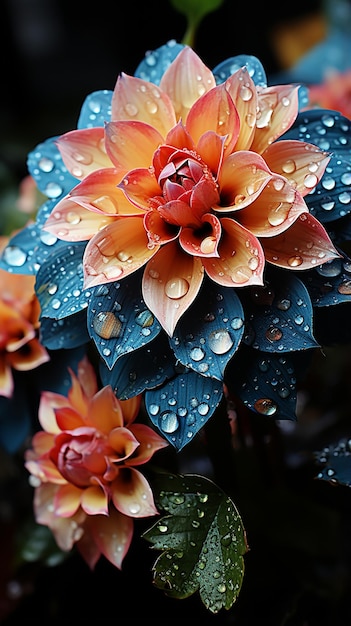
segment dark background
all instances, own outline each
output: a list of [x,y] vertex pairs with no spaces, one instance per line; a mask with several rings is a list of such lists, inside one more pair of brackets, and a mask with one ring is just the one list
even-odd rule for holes
[[[28,151],[47,138],[75,128],[81,106],[87,94],[98,89],[113,89],[120,71],[132,74],[147,50],[159,47],[171,39],[182,40],[186,27],[186,18],[172,7],[170,0],[148,0],[144,2],[105,0],[92,4],[75,0],[2,0],[0,28],[1,87],[0,110],[0,163],[20,177],[26,174],[26,158]],[[227,57],[245,53],[258,56],[264,64],[268,75],[282,69],[272,42],[277,28],[319,11],[322,5],[322,0],[284,2],[273,8],[264,3],[250,4],[233,0],[224,0],[221,7],[204,18],[197,32],[196,50],[208,66],[212,67]]]

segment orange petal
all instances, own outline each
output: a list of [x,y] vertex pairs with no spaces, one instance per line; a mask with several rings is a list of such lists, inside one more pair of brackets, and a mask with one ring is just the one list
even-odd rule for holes
[[71,484],[66,484],[59,486],[56,491],[53,503],[54,505],[54,512],[56,516],[61,517],[72,517],[76,512],[80,506],[80,502],[82,490],[78,488]]
[[94,427],[99,431],[107,436],[111,430],[117,427],[122,427],[124,423],[122,409],[120,402],[116,397],[111,387],[109,386],[105,386],[95,394],[93,398],[91,398],[89,405],[87,419],[87,424]]
[[131,431],[127,428],[120,427],[112,430],[109,434],[108,440],[109,444],[117,453],[109,458],[114,461],[121,461],[126,459],[131,456],[138,447],[139,443]]
[[136,423],[131,425],[130,429],[138,441],[139,445],[136,451],[131,459],[126,459],[125,465],[131,465],[136,466],[148,462],[156,451],[168,446],[169,442],[164,439],[148,426],[143,424]]
[[201,136],[206,132],[212,130],[220,136],[225,137],[224,145],[224,149],[230,152],[235,144],[239,135],[240,125],[240,120],[235,106],[224,84],[222,84],[205,93],[193,106],[189,112],[186,123],[186,127],[195,143],[199,141]]
[[162,196],[162,191],[154,175],[149,169],[139,168],[128,172],[119,185],[119,188],[123,190],[129,200],[137,206],[146,210],[150,209],[150,199],[156,196]]
[[98,386],[97,377],[93,365],[85,354],[78,364],[77,372],[77,376],[81,386],[84,391],[85,395],[89,398],[93,396],[98,390]]
[[88,407],[88,399],[85,394],[84,390],[77,375],[73,371],[70,367],[69,371],[71,378],[71,386],[68,392],[68,399],[72,406],[76,411],[82,418],[81,425],[83,425],[83,418],[87,415]]
[[226,286],[232,287],[245,286],[257,284],[263,285],[264,256],[262,248],[258,240],[250,231],[243,227],[234,220],[230,218],[223,218],[221,221],[223,232],[218,251],[220,256],[219,258],[202,259],[203,264],[208,275],[217,283]]
[[167,94],[162,91],[157,85],[133,76],[122,73],[118,78],[115,87],[112,99],[111,108],[111,121],[117,121],[124,120],[141,121],[146,123],[158,130],[160,134],[164,137],[170,129],[176,124],[176,118],[172,104]]
[[[98,212],[94,212],[85,208],[79,204],[80,198],[75,198],[74,202],[70,197],[66,197],[57,203],[43,226],[43,230],[48,231],[60,239],[73,242],[87,240],[89,239],[104,226],[112,221],[113,217],[108,217]],[[88,204],[86,198],[83,203]]]
[[315,217],[308,213],[303,213],[299,217],[292,225],[289,229],[274,237],[262,239],[262,243],[267,261],[277,266],[295,270],[303,270],[318,266],[328,261],[332,260],[341,256],[337,251],[323,226]]
[[44,363],[49,361],[50,357],[47,351],[37,339],[33,339],[25,344],[21,349],[8,355],[9,361],[13,368],[19,371],[28,371],[40,366]]
[[142,398],[141,394],[125,400],[119,401],[122,408],[124,420],[124,424],[127,425],[131,424],[137,416],[140,410]]
[[251,203],[261,192],[264,187],[269,181],[272,175],[267,165],[261,156],[250,151],[240,151],[232,154],[224,160],[219,177],[220,193],[220,205],[215,205],[214,210],[226,212],[229,207],[233,210],[240,209]]
[[239,116],[240,122],[240,129],[238,138],[235,147],[236,151],[249,149],[251,145],[255,130],[257,107],[257,93],[255,84],[250,76],[246,66],[244,66],[226,80],[225,86],[233,100]]
[[260,154],[265,150],[265,148],[278,138],[290,128],[297,117],[298,109],[298,85],[280,85],[264,88],[257,87],[258,101],[258,109],[256,119],[256,132],[251,147],[252,150]]
[[61,550],[67,551],[71,550],[75,542],[82,536],[83,532],[81,525],[84,521],[85,515],[80,509],[74,516],[67,518],[63,518],[55,515],[52,504],[55,498],[55,494],[58,488],[56,485],[44,484],[35,489],[34,500],[34,509],[36,521],[40,524],[48,526],[52,532],[58,545]]
[[85,277],[85,286],[89,287],[122,279],[141,267],[157,252],[159,246],[154,246],[151,250],[148,246],[148,238],[141,217],[130,217],[128,218],[118,218],[93,237],[87,245],[83,258]]
[[175,327],[179,319],[195,299],[203,280],[203,267],[200,259],[184,253],[177,242],[171,242],[161,247],[157,253],[148,263],[144,271],[142,285],[143,297],[147,307],[152,311],[169,336],[172,336]]
[[105,128],[106,136],[106,148],[111,160],[115,166],[124,170],[128,170],[138,168],[148,167],[152,164],[153,154],[159,145],[163,143],[163,138],[157,129],[143,122],[135,121],[120,121],[107,123]]
[[167,69],[163,75],[160,84],[160,88],[167,93],[173,104],[177,121],[181,120],[185,123],[190,109],[197,100],[216,85],[213,74],[196,53],[190,47],[186,46],[180,52],[175,59]]
[[[78,204],[92,211],[109,215],[121,215],[138,214],[142,212],[139,209],[129,203],[125,195],[118,186],[126,171],[109,168],[105,168],[94,172],[86,178],[70,192],[70,197]],[[103,224],[103,219],[100,223]]]
[[57,423],[61,430],[73,430],[82,426],[82,417],[75,410],[70,407],[65,407],[55,410]]
[[304,196],[312,190],[322,178],[330,158],[327,152],[321,150],[314,145],[296,140],[282,140],[275,142],[266,148],[262,156],[263,156],[271,170],[286,177],[299,192]]
[[0,396],[5,396],[3,397],[11,398],[13,394],[14,388],[14,382],[11,368],[8,364],[5,358],[5,355],[0,355]]
[[308,209],[300,193],[281,176],[274,176],[265,187],[262,192],[255,201],[239,213],[240,222],[244,227],[249,229],[254,235],[264,237],[270,237],[280,233],[289,228],[301,213],[308,212]]
[[225,138],[212,131],[206,131],[200,138],[197,147],[197,151],[203,160],[210,169],[214,176],[216,178],[222,163],[225,142]]
[[128,516],[138,518],[152,516],[158,514],[154,501],[152,490],[146,478],[137,470],[130,467],[122,470],[112,484],[112,501],[117,510]]
[[115,510],[111,510],[108,517],[102,516],[95,516],[88,520],[88,525],[91,535],[102,554],[117,568],[121,570],[123,560],[129,549],[132,540],[134,527],[133,520]]
[[111,162],[106,152],[104,134],[104,128],[100,127],[90,128],[74,130],[62,135],[57,139],[56,143],[60,152],[65,165],[70,173],[76,178],[81,180],[87,175],[95,170],[107,167],[111,167]]
[[96,485],[94,485],[85,489],[81,491],[81,496],[80,501],[82,508],[87,515],[108,515],[108,499],[106,494],[102,488]]

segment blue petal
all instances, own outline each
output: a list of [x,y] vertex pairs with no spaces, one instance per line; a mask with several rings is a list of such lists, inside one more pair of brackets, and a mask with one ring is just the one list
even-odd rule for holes
[[57,320],[47,317],[41,317],[40,324],[40,342],[48,349],[56,350],[63,349],[70,349],[78,347],[89,342],[90,338],[87,327],[86,314],[86,309],[67,317]]
[[257,349],[273,353],[282,353],[302,350],[318,347],[318,343],[312,333],[313,312],[312,305],[307,288],[300,279],[286,272],[283,281],[281,272],[271,272],[272,279],[266,283],[265,287],[256,287],[249,290],[251,297],[247,299],[244,309],[247,322],[245,343]]
[[57,202],[65,196],[79,181],[70,174],[67,170],[55,142],[57,138],[53,137],[38,145],[28,156],[27,164],[29,172],[36,182],[39,190],[50,199]]
[[183,365],[192,369],[202,375],[216,378],[222,380],[225,366],[238,348],[244,333],[244,311],[236,290],[217,285],[211,281],[205,280],[203,286],[194,303],[185,313],[180,320],[170,341],[176,356]]
[[85,240],[84,242],[71,243],[61,247],[54,251],[43,265],[38,270],[36,282],[36,292],[40,303],[42,316],[57,319],[61,319],[69,316],[87,307],[90,295],[90,291],[85,291],[83,285],[84,279],[83,272],[82,259],[86,244]]
[[233,358],[226,371],[225,382],[230,392],[238,396],[247,407],[259,414],[277,419],[296,419],[296,376],[293,361],[285,355],[269,354],[242,347],[238,356]]
[[110,121],[111,117],[111,103],[113,92],[109,90],[100,90],[92,93],[87,96],[82,106],[77,126],[78,129],[97,127],[104,127],[105,123]]
[[313,306],[320,307],[334,305],[344,302],[351,302],[351,258],[344,254],[343,258],[338,258],[328,262],[314,269],[309,270],[303,274],[303,280],[309,292]]
[[186,371],[167,382],[160,388],[145,392],[145,406],[151,421],[161,433],[177,450],[181,449],[193,439],[195,435],[205,424],[214,412],[223,396],[223,385],[218,380],[204,377],[190,370]]
[[312,109],[299,114],[292,128],[281,137],[285,139],[296,139],[314,144],[324,151],[331,153],[331,159],[321,180],[312,192],[304,198],[310,211],[321,223],[326,223],[342,217],[351,212],[351,121],[337,112],[323,109]]
[[105,362],[101,359],[100,366],[100,375],[103,385],[111,385],[116,395],[121,399],[127,399],[144,392],[147,389],[152,389],[162,384],[165,380],[173,377],[176,373],[174,356],[169,345],[168,339],[165,333],[160,333],[151,343],[127,354],[120,357],[110,371]]
[[219,64],[212,70],[217,84],[221,84],[230,76],[238,70],[245,66],[247,67],[249,74],[256,86],[267,87],[267,80],[265,71],[261,62],[256,56],[242,54],[229,58]]
[[155,84],[159,85],[162,77],[166,70],[182,49],[185,46],[171,39],[167,44],[163,45],[155,50],[147,52],[144,58],[138,66],[135,72],[135,76],[144,80],[152,82]]
[[147,308],[141,294],[141,282],[140,273],[136,272],[122,281],[105,284],[94,289],[92,293],[88,308],[88,326],[89,332],[100,354],[110,369],[121,355],[126,354],[147,344],[157,336],[161,329],[159,322]]

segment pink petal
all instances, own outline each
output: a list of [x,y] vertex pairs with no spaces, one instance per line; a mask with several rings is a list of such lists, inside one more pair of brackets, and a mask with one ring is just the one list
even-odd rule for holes
[[337,251],[323,226],[315,217],[308,213],[303,213],[299,217],[288,230],[276,236],[262,240],[262,244],[264,248],[266,259],[274,265],[295,270],[303,270],[318,266],[328,261],[332,260],[341,256]]
[[277,139],[291,127],[297,116],[298,110],[298,85],[280,85],[264,88],[257,87],[258,101],[258,110],[256,118],[256,132],[250,149],[256,152],[262,154],[266,147]]
[[122,73],[117,80],[112,99],[111,108],[111,121],[127,120],[144,122],[155,128],[164,137],[167,133],[176,123],[176,118],[172,104],[167,94],[163,92],[161,88],[154,84],[136,77]]
[[175,327],[179,319],[195,299],[203,280],[203,268],[200,260],[183,252],[178,243],[175,241],[164,245],[148,263],[144,271],[142,285],[143,297],[146,305],[154,314],[169,336],[172,336]]
[[55,494],[57,490],[57,486],[48,484],[45,484],[35,489],[34,502],[34,510],[37,523],[48,526],[52,532],[58,545],[61,550],[67,551],[71,550],[74,545],[81,537],[83,533],[81,526],[84,521],[85,517],[84,513],[80,510],[73,516],[69,518],[65,518],[59,517],[54,514],[52,505],[55,498]]
[[56,142],[65,165],[70,173],[76,178],[81,180],[90,173],[98,169],[111,167],[111,162],[106,152],[104,138],[104,128],[100,127],[90,128],[74,130],[60,136]]
[[276,235],[290,227],[292,223],[296,220],[300,214],[309,211],[300,193],[281,176],[274,176],[268,183],[256,200],[242,211],[240,213],[239,220],[242,225],[250,230],[254,235],[262,237],[270,237]]
[[118,218],[93,237],[88,243],[83,256],[83,263],[85,275],[85,286],[89,287],[122,279],[141,267],[157,252],[159,246],[148,247],[149,241],[144,227],[142,218],[135,217]]
[[243,227],[234,220],[230,218],[223,218],[221,221],[223,232],[218,250],[220,258],[203,258],[202,261],[207,273],[216,283],[229,287],[245,286],[257,284],[263,285],[264,256],[262,248],[258,240],[250,231]]
[[224,160],[219,177],[220,193],[220,204],[213,207],[216,211],[226,212],[230,208],[234,210],[243,208],[254,201],[272,177],[272,174],[264,160],[261,156],[250,151],[240,151],[232,154]]
[[295,140],[283,140],[275,142],[266,148],[262,156],[263,156],[271,170],[286,177],[297,190],[304,196],[312,190],[322,178],[330,158],[329,154],[311,144]]
[[155,505],[152,491],[148,482],[144,476],[137,470],[130,467],[122,470],[112,484],[112,501],[117,510],[128,516],[138,518],[156,515],[158,512]]
[[189,112],[186,123],[186,127],[194,141],[197,144],[203,134],[209,131],[213,131],[222,137],[225,137],[224,144],[224,150],[230,153],[238,138],[240,127],[240,120],[234,104],[224,84],[222,84],[205,93],[193,106]]
[[157,148],[163,141],[162,135],[153,127],[143,122],[135,121],[119,121],[107,123],[105,128],[106,136],[106,147],[109,157],[116,167],[127,171],[131,169],[149,167],[152,162],[153,154]]
[[39,421],[43,429],[48,432],[54,434],[61,432],[57,424],[55,413],[55,408],[66,407],[70,405],[68,398],[54,392],[44,391],[41,395],[38,414]]
[[182,49],[173,62],[168,68],[163,75],[160,84],[160,88],[167,93],[173,104],[177,121],[182,120],[185,124],[189,110],[196,101],[205,93],[214,87],[216,83],[213,75],[211,71],[191,48],[186,46]]
[[236,107],[240,121],[240,129],[238,138],[235,147],[235,151],[246,150],[250,148],[255,131],[257,108],[257,96],[256,87],[245,65],[226,80],[225,85]]
[[116,568],[121,569],[123,561],[129,549],[132,540],[134,527],[133,520],[129,517],[122,514],[112,509],[108,516],[96,516],[88,520],[88,526],[91,536],[101,552]]
[[218,244],[222,233],[220,220],[214,214],[205,214],[202,220],[203,225],[208,224],[209,228],[202,232],[201,229],[182,228],[179,239],[180,243],[185,252],[192,255],[202,257],[218,256]]

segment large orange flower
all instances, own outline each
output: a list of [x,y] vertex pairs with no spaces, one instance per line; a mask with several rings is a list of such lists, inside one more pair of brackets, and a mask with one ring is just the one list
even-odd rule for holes
[[[0,396],[12,397],[14,389],[13,370],[22,371],[27,371],[35,368],[49,360],[49,354],[41,344],[38,337],[40,306],[34,289],[35,285],[35,277],[27,275],[14,275],[0,268],[0,392]],[[0,241],[0,250],[3,245]],[[2,239],[5,244],[6,239]]]
[[32,441],[33,449],[26,451],[26,467],[31,474],[35,488],[34,506],[37,523],[50,527],[60,548],[65,551],[70,551],[75,543],[88,565],[93,569],[101,554],[120,569],[133,535],[133,518],[152,516],[158,514],[150,486],[146,479],[136,467],[149,461],[154,452],[169,444],[146,425],[134,423],[140,406],[141,396],[119,402],[109,385],[98,391],[94,371],[86,357],[80,363],[77,376],[71,371],[72,384],[67,397],[53,392],[46,392],[42,394],[39,410],[39,420],[43,429],[35,434]]
[[263,88],[255,85],[245,66],[237,71],[222,84],[216,85],[214,76],[191,48],[185,46],[164,74],[159,86],[125,74],[118,78],[112,98],[111,121],[102,128],[81,129],[67,133],[58,140],[58,146],[68,171],[82,181],[56,205],[44,228],[66,241],[89,240],[84,256],[85,285],[89,287],[122,279],[144,266],[142,289],[144,301],[171,337],[180,317],[194,300],[200,289],[205,273],[219,285],[234,287],[263,284],[265,262],[289,269],[309,269],[339,256],[324,228],[308,211],[304,198],[319,182],[329,160],[328,154],[309,143],[292,140],[278,140],[292,125],[298,113],[298,86],[286,85]]

